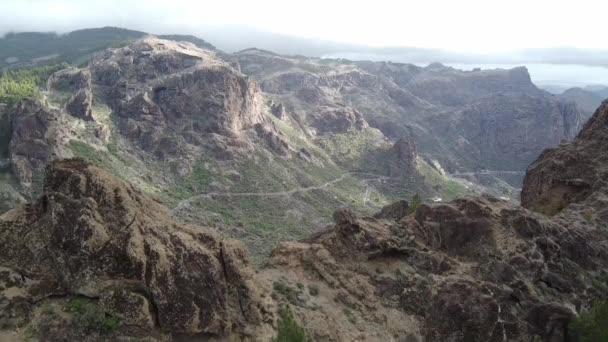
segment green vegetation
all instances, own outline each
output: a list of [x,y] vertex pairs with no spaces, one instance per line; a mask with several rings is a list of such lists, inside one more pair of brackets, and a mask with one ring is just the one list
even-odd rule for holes
[[66,68],[67,64],[57,64],[48,66],[4,72],[0,75],[0,103],[4,103],[10,106],[22,99],[29,98],[37,99],[41,98],[39,87],[44,86],[49,76],[56,71]]
[[608,302],[600,302],[595,305],[587,312],[581,313],[579,317],[569,325],[576,337],[576,340],[582,342],[601,342],[608,341]]
[[298,295],[303,291],[299,288],[293,288],[288,285],[284,283],[276,280],[273,284],[273,289],[275,293],[279,294],[283,297],[290,303],[296,305],[301,304]]
[[374,173],[385,173],[387,169],[386,162],[381,159],[385,158],[385,153],[390,149],[391,145],[386,142],[381,132],[373,128],[369,128],[362,131],[351,132],[344,134],[337,134],[319,138],[317,141],[338,164],[351,170],[362,170]]
[[408,214],[410,214],[415,213],[420,204],[422,203],[421,198],[418,192],[416,192],[412,198]]
[[[134,40],[144,37],[148,33],[112,27],[101,28],[80,30],[65,34],[28,32],[30,33],[9,33],[4,38],[0,38],[0,68],[8,66],[41,65],[67,62],[73,65],[78,65],[85,62],[95,52],[108,48],[119,48]],[[189,41],[200,47],[208,49],[215,49],[212,45],[201,39],[192,36],[178,35],[160,36],[160,38],[172,40]]]
[[280,309],[279,314],[280,317],[278,329],[278,333],[277,337],[273,339],[273,342],[305,342],[307,339],[303,328],[299,325],[289,307],[285,306]]
[[421,175],[423,176],[425,185],[426,185],[439,192],[444,201],[448,201],[465,196],[468,192],[466,187],[460,182],[445,176],[440,173],[423,160],[419,158],[418,163],[418,169]]
[[81,30],[62,35],[54,33],[10,33],[0,40],[0,68],[9,65],[8,61],[12,60],[11,65],[39,65],[66,62],[77,65],[87,58],[93,53],[111,46],[116,42],[142,38],[146,33],[117,28],[105,27],[107,28]]
[[94,301],[81,298],[76,298],[69,301],[65,307],[65,311],[71,314],[76,324],[85,332],[96,332],[102,334],[110,334],[116,331],[121,325],[119,318],[105,311]]

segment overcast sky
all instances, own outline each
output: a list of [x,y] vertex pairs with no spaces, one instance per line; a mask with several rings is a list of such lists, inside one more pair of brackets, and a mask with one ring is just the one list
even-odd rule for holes
[[280,0],[101,0],[0,0],[0,33],[11,31],[55,31],[64,32],[85,27],[116,26],[131,28],[153,33],[184,33],[200,35],[203,39],[206,31],[234,25],[250,27],[258,30],[307,38],[319,38],[341,42],[378,46],[399,46],[439,48],[455,51],[480,53],[505,51],[524,48],[569,47],[598,49],[605,48],[605,20],[608,4],[601,0],[457,0],[394,0],[302,0],[298,1]]

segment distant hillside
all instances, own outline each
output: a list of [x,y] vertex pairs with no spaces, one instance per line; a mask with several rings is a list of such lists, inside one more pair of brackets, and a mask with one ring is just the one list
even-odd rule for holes
[[[9,68],[16,68],[65,62],[77,65],[86,61],[92,53],[111,47],[122,46],[131,41],[144,37],[149,34],[144,32],[112,27],[79,30],[66,34],[32,32],[18,33],[11,33],[0,39],[0,69]],[[214,46],[199,38],[187,35],[165,35],[159,37],[170,40],[187,41],[192,43],[203,49],[215,50]]]
[[564,100],[571,101],[575,102],[582,113],[586,115],[586,118],[590,117],[593,112],[598,108],[605,97],[595,92],[590,90],[576,87],[577,88],[571,88],[565,91],[561,94],[557,96]]

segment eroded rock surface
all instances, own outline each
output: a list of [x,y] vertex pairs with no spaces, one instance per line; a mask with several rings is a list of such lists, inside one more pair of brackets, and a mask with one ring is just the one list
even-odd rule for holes
[[[136,42],[123,48],[104,52],[91,63],[93,83],[105,90],[105,99],[117,114],[119,130],[137,145],[163,159],[184,155],[190,150],[189,146],[199,147],[209,145],[213,148],[224,147],[224,153],[230,155],[247,145],[242,132],[269,121],[262,113],[263,100],[259,86],[212,52],[200,49],[189,43],[179,43],[150,37]],[[229,147],[222,143],[225,138],[230,138]]]
[[208,229],[177,224],[167,219],[167,209],[144,196],[136,189],[103,171],[80,160],[75,159],[53,162],[47,169],[43,195],[35,202],[10,211],[0,218],[0,264],[16,281],[4,282],[0,296],[0,304],[4,309],[0,315],[6,319],[17,314],[15,310],[26,317],[34,310],[35,303],[53,299],[80,296],[99,300],[99,304],[118,315],[126,326],[133,326],[139,334],[146,336],[146,329],[163,333],[222,337],[251,335],[258,328],[273,320],[263,286],[258,283],[244,247],[237,241],[221,238]]
[[[334,213],[336,225],[330,230],[299,243],[284,243],[273,252],[271,265],[282,273],[284,284],[302,283],[303,288],[318,288],[322,299],[312,297],[306,300],[290,299],[312,339],[384,341],[410,336],[411,340],[450,341],[528,341],[539,335],[543,341],[565,341],[568,333],[567,325],[576,315],[596,300],[605,297],[598,272],[608,266],[608,246],[604,243],[605,233],[581,220],[555,221],[491,197],[463,199],[435,206],[421,205],[413,215],[403,217],[399,221],[359,217],[345,208]],[[310,308],[333,299],[335,308]]]
[[63,156],[60,147],[60,140],[62,136],[59,132],[62,128],[58,124],[60,113],[45,107],[39,102],[35,100],[22,100],[12,108],[12,114],[13,118],[11,139],[9,146],[9,153],[13,172],[23,187],[30,188],[35,181],[41,177],[41,173],[50,161]]
[[561,144],[558,148],[545,150],[541,155],[529,168],[525,179],[521,197],[522,205],[533,210],[554,215],[572,203],[584,203],[588,206],[600,209],[601,205],[605,203],[604,196],[607,192],[606,187],[608,157],[605,152],[605,140],[608,135],[608,103],[604,102],[582,129],[573,143]]

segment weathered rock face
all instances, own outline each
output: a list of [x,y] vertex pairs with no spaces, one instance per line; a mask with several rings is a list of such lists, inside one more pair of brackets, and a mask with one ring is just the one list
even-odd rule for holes
[[408,177],[418,174],[417,165],[417,157],[418,157],[416,145],[410,138],[402,138],[396,142],[390,152],[389,167],[388,173],[390,177]]
[[270,107],[271,113],[277,118],[281,120],[285,120],[287,118],[287,114],[285,108],[285,106],[281,103],[275,103],[273,102]]
[[370,127],[358,110],[348,107],[337,108],[325,107],[320,107],[317,113],[312,114],[311,124],[318,134],[328,134],[345,133],[364,129]]
[[448,147],[455,153],[462,156],[464,160],[476,161],[485,168],[495,170],[524,170],[545,147],[556,146],[563,140],[570,140],[574,138],[582,125],[582,116],[573,103],[563,103],[552,97],[544,96],[532,96],[521,93],[506,94],[496,95],[476,101],[460,112],[458,120],[451,119],[447,115],[437,121],[445,119],[434,131],[438,134],[445,134],[457,141]]
[[589,118],[601,104],[605,97],[595,92],[580,88],[570,88],[557,96],[565,101],[572,102],[576,103],[581,112],[584,116],[585,120]]
[[378,340],[389,340],[395,336],[410,336],[412,341],[528,341],[539,335],[543,341],[566,341],[568,332],[567,325],[579,311],[606,296],[602,285],[594,280],[608,264],[608,246],[604,243],[605,233],[576,216],[555,221],[490,197],[457,200],[451,203],[434,206],[421,205],[413,215],[406,216],[395,222],[391,214],[388,220],[377,218],[359,218],[349,210],[341,209],[334,214],[335,227],[300,243],[284,243],[273,252],[271,264],[275,272],[281,271],[287,284],[301,282],[304,288],[313,286],[320,289],[320,296],[328,299],[334,297],[333,310],[313,310],[315,299],[293,304],[311,338]]
[[203,134],[215,134],[238,139],[242,130],[251,129],[257,124],[265,123],[267,119],[262,115],[263,99],[258,86],[211,52],[199,49],[189,43],[179,43],[152,38],[146,38],[121,49],[106,51],[91,63],[93,83],[106,89],[106,100],[118,115],[118,124],[121,132],[145,150],[163,157],[185,151],[188,145],[202,146],[206,143],[202,140]]
[[452,171],[485,169],[523,171],[545,148],[559,144],[561,140],[572,139],[581,127],[582,120],[578,111],[569,102],[565,102],[539,89],[532,83],[527,69],[523,67],[505,70],[462,71],[435,63],[425,68],[409,64],[384,62],[356,62],[344,60],[320,60],[309,58],[287,57],[257,50],[249,50],[234,54],[244,72],[260,81],[263,92],[294,104],[294,112],[312,127],[325,127],[322,108],[341,108],[341,112],[355,108],[372,127],[380,129],[387,137],[396,140],[406,136],[414,140],[420,153],[438,161]]
[[22,100],[12,108],[13,124],[11,138],[9,146],[9,155],[13,172],[23,187],[30,188],[35,177],[39,177],[46,164],[52,160],[62,156],[59,141],[61,137],[57,123],[60,114],[52,110],[47,109],[40,103],[34,100]]
[[521,196],[522,205],[530,209],[548,214],[554,214],[565,208],[570,204],[585,202],[588,206],[600,207],[602,194],[608,193],[605,181],[608,174],[608,157],[605,152],[605,140],[608,135],[608,103],[604,102],[587,123],[572,143],[563,144],[556,148],[544,151],[538,159],[529,167],[525,178]]
[[68,100],[65,107],[67,113],[77,118],[87,121],[95,121],[92,112],[92,106],[93,98],[91,86],[91,75],[88,70],[66,69],[57,72],[52,75],[47,82],[47,88],[51,91],[57,91],[72,94]]
[[[33,303],[43,302],[47,299],[80,295],[99,300],[100,305],[121,317],[123,321],[138,329],[190,335],[201,334],[218,337],[249,334],[273,318],[263,299],[264,287],[258,284],[243,246],[236,241],[220,238],[205,228],[175,224],[167,219],[167,209],[142,195],[138,190],[103,171],[80,160],[54,161],[47,169],[43,196],[35,202],[13,210],[0,218],[0,264],[26,281],[1,288],[0,305],[6,309],[0,316],[8,315],[16,305],[24,305],[16,299],[29,298],[23,312],[31,312]],[[18,298],[7,295],[12,291],[21,293]]]

